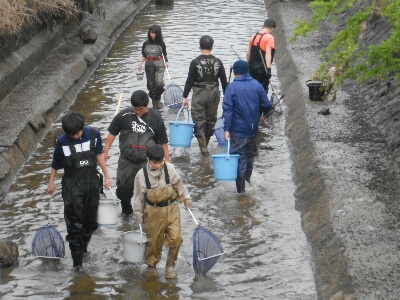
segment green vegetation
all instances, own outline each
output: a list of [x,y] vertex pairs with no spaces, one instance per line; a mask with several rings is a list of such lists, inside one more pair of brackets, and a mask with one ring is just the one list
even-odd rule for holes
[[40,25],[44,28],[52,28],[53,24],[57,22],[67,20],[71,18],[77,18],[80,20],[83,12],[93,13],[94,7],[99,11],[101,0],[0,0],[0,37],[13,37],[18,36],[25,29],[35,25]]
[[[363,7],[359,7],[360,1],[350,0],[315,0],[310,3],[313,13],[309,21],[296,21],[297,25],[293,33],[292,42],[294,42],[298,36],[302,36],[306,37],[308,33],[317,30],[321,21],[328,19],[336,22],[339,15],[345,11],[355,11],[353,15],[346,17],[346,26],[335,34],[327,48],[322,51],[322,56],[323,62],[313,75],[313,79],[329,82],[330,76],[333,69],[335,81],[328,87],[337,90],[344,79],[349,78],[355,79],[358,82],[365,82],[370,79],[375,78],[380,80],[394,75],[397,81],[400,77],[400,21],[398,14],[400,7],[400,0],[376,0],[364,1]],[[368,21],[382,19],[388,23],[391,28],[388,38],[374,45],[366,45],[362,38],[367,26]]]

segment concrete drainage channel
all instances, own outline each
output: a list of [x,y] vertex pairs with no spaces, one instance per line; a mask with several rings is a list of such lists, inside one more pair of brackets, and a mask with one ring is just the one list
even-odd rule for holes
[[[43,32],[38,34],[25,45],[16,51],[0,64],[1,91],[10,91],[7,95],[3,95],[0,104],[1,117],[0,122],[1,133],[0,140],[0,202],[4,197],[16,175],[25,162],[34,151],[55,120],[72,105],[78,93],[109,51],[116,38],[133,20],[137,14],[148,4],[150,0],[118,1],[105,0],[104,5],[106,12],[105,16],[95,13],[87,17],[80,25],[66,28],[55,28],[53,32]],[[79,29],[86,30],[90,29],[97,34],[97,41],[93,44],[84,44],[79,37]],[[25,76],[27,72],[31,73]]]
[[[335,204],[347,195],[336,196],[331,179],[326,176],[326,170],[317,156],[319,150],[315,140],[315,123],[310,124],[309,116],[318,109],[318,104],[308,102],[308,92],[305,82],[310,78],[312,66],[305,67],[300,64],[292,45],[287,42],[293,28],[293,20],[310,17],[310,12],[307,6],[310,1],[302,0],[290,1],[264,0],[269,17],[274,18],[278,24],[275,33],[277,45],[277,51],[275,60],[288,111],[286,130],[290,143],[294,178],[297,185],[296,193],[297,209],[302,213],[302,225],[308,239],[312,246],[312,251],[316,284],[319,299],[355,299],[369,293],[382,294],[384,299],[397,299],[400,293],[395,285],[399,272],[392,272],[387,282],[377,278],[368,277],[368,264],[357,263],[356,253],[343,236],[339,234],[337,228],[348,224],[339,225],[333,218]],[[33,41],[13,57],[0,65],[1,78],[5,78],[4,73],[9,71],[8,82],[17,82],[22,73],[20,69],[11,80],[12,72],[29,57],[29,49],[40,52],[39,44],[46,48],[55,45],[51,40],[61,44],[41,62],[37,62],[38,66],[6,96],[0,101],[0,130],[0,200],[6,194],[18,171],[33,152],[53,123],[75,100],[77,94],[108,52],[115,39],[132,21],[138,12],[148,4],[149,0],[132,2],[133,1],[106,1],[106,20],[96,14],[88,17],[81,26],[85,29],[92,29],[99,35],[94,45],[83,44],[78,37],[78,30],[71,31],[64,39],[64,32],[47,34],[48,41],[42,43]],[[302,55],[313,57],[315,66],[319,63],[319,49],[305,47]],[[386,260],[388,265],[396,265],[396,261]],[[325,31],[317,38],[326,39]]]

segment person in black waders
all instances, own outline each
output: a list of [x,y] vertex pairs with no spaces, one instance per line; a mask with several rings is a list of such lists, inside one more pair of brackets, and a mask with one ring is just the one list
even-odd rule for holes
[[148,108],[149,98],[145,91],[140,90],[133,92],[131,98],[131,107],[121,110],[114,118],[108,128],[109,133],[106,139],[104,151],[104,158],[107,162],[109,150],[117,135],[120,134],[119,139],[120,156],[118,161],[116,189],[116,194],[121,203],[123,216],[127,217],[133,214],[133,209],[131,204],[134,188],[134,179],[138,171],[144,167],[147,162],[146,149],[155,144],[161,144],[164,151],[165,159],[168,163],[170,160],[168,149],[168,140],[166,128],[163,120],[159,112],[152,108]]
[[165,42],[164,44],[161,28],[159,25],[151,25],[148,31],[148,39],[143,43],[142,50],[142,56],[139,63],[138,70],[141,71],[143,63],[145,62],[145,68],[147,83],[147,88],[149,92],[149,96],[152,100],[153,108],[160,108],[164,105],[161,101],[161,96],[164,91],[164,74],[165,68],[168,68],[168,61]]
[[203,35],[200,39],[200,47],[201,55],[192,60],[190,64],[187,78],[184,89],[182,103],[184,107],[189,108],[187,97],[193,87],[192,104],[191,113],[193,122],[195,123],[194,134],[198,141],[201,153],[206,156],[209,155],[207,148],[210,138],[214,133],[214,129],[217,118],[217,111],[220,100],[219,79],[224,93],[227,85],[227,80],[225,70],[222,61],[211,54],[214,41],[212,37],[208,35]]
[[275,42],[274,38],[272,34],[276,26],[276,22],[272,19],[266,19],[263,25],[262,30],[251,37],[248,46],[247,54],[246,55],[246,59],[249,65],[249,72],[250,76],[258,81],[264,88],[268,94],[268,88],[271,76],[271,66],[273,61],[275,50]]
[[[64,133],[57,139],[52,161],[48,191],[49,195],[54,193],[54,181],[57,174],[57,170],[64,168],[64,174],[62,180],[62,196],[64,203],[64,216],[68,235],[65,237],[69,244],[73,261],[73,266],[77,272],[82,272],[83,253],[86,253],[89,242],[94,231],[98,228],[97,217],[98,206],[103,183],[103,175],[105,179],[105,187],[110,190],[111,184],[105,161],[103,157],[103,148],[100,133],[98,130],[85,125],[83,116],[77,112],[68,112],[62,119],[62,126]],[[97,170],[98,164],[103,172],[102,176]]]

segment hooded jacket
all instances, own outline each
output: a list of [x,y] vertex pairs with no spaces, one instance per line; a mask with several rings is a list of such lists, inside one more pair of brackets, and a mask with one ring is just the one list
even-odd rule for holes
[[272,105],[264,89],[260,83],[249,75],[249,72],[240,76],[234,78],[232,82],[227,87],[224,96],[222,107],[223,107],[224,125],[224,131],[229,131],[231,136],[246,138],[254,137],[257,133],[261,113],[266,115],[272,107]]

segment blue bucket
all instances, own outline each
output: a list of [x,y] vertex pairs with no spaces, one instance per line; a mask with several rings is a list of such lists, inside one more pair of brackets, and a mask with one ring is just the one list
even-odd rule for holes
[[218,118],[214,128],[214,134],[217,140],[218,144],[218,145],[223,147],[226,146],[226,141],[224,138],[224,131],[223,127],[224,125],[224,121],[223,117],[219,117],[221,118]]
[[[170,146],[175,147],[189,148],[191,144],[191,142],[193,135],[193,129],[195,125],[193,122],[189,122],[189,111],[187,108],[181,107],[179,111],[175,120],[176,121],[169,121],[170,135]],[[183,109],[187,109],[187,122],[180,122],[179,123],[178,118],[180,114]]]
[[221,181],[235,181],[237,178],[238,166],[239,154],[229,154],[230,148],[230,141],[228,140],[227,154],[220,154],[211,156],[213,160],[214,172],[215,179]]

